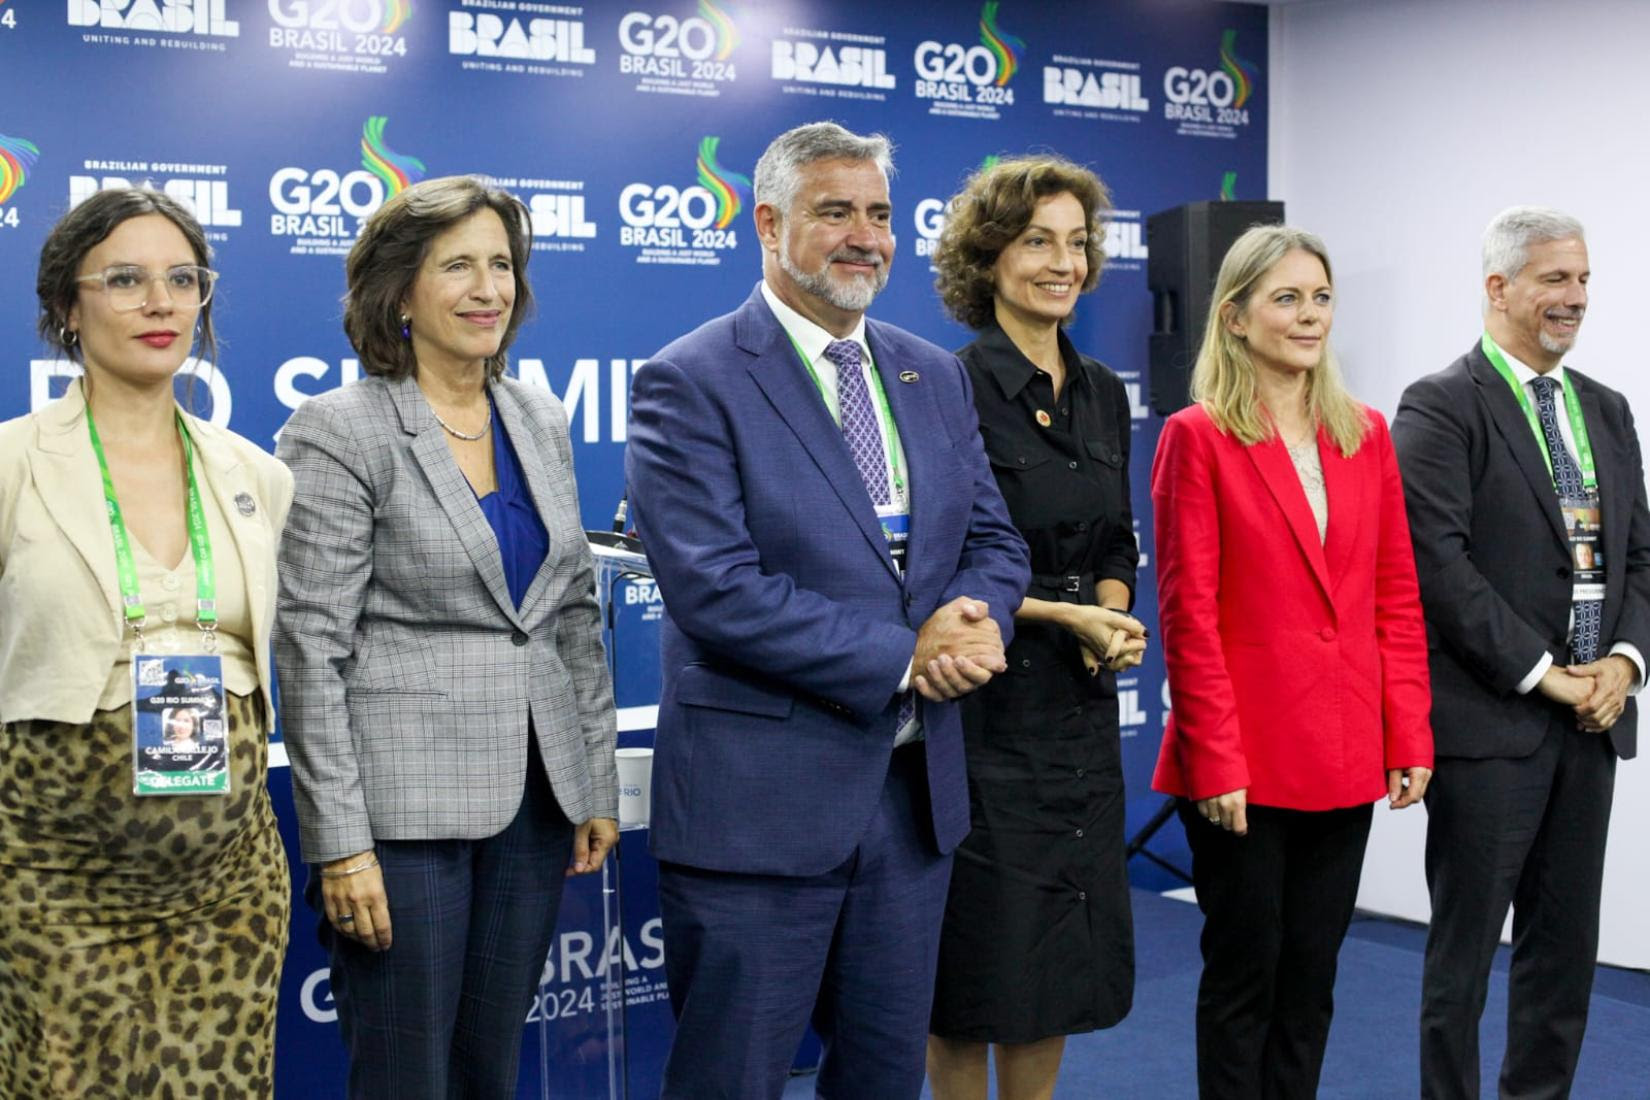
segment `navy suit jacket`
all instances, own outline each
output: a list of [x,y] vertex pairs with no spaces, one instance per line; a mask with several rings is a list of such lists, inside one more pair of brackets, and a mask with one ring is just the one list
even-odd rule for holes
[[[917,630],[936,608],[959,595],[986,601],[1006,640],[1029,578],[1027,553],[996,487],[981,443],[967,374],[955,356],[893,326],[867,321],[867,337],[904,447],[913,498],[906,573],[901,579],[844,437],[759,288],[742,307],[671,343],[640,369],[634,379],[626,469],[635,520],[663,596],[662,685],[653,773],[652,848],[659,859],[712,870],[783,875],[820,875],[844,861],[858,844],[878,804],[896,731],[896,691],[915,647]],[[953,850],[970,826],[958,706],[921,702],[933,833],[940,852]]]

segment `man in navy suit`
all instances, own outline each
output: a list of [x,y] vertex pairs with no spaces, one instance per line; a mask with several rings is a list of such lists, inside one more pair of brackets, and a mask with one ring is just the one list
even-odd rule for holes
[[755,226],[763,248],[763,280],[742,307],[669,344],[635,377],[626,470],[637,523],[665,602],[651,845],[659,860],[667,976],[678,1025],[662,1093],[677,1100],[778,1097],[809,1019],[825,1041],[818,1096],[891,1100],[919,1095],[937,946],[953,850],[970,826],[960,720],[953,700],[1007,670],[1002,650],[1029,577],[1026,548],[1010,522],[983,451],[966,374],[955,356],[863,313],[886,282],[892,251],[889,142],[821,122],[793,129],[774,140],[755,168]]

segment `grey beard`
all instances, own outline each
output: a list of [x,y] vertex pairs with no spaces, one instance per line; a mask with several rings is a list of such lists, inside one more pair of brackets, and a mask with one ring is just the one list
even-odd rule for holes
[[780,266],[795,283],[805,291],[824,300],[837,309],[858,313],[864,312],[887,284],[889,271],[885,263],[878,266],[873,280],[869,281],[856,277],[847,285],[835,282],[827,275],[828,268],[812,273],[806,273],[793,263],[789,255],[786,240],[782,234],[778,257]]
[[1562,337],[1551,335],[1543,329],[1538,331],[1538,341],[1543,349],[1554,354],[1560,354],[1568,352],[1574,345],[1576,336]]

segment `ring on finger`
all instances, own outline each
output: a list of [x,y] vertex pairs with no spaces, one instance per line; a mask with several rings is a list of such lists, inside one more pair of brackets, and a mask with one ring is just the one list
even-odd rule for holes
[[351,913],[346,913],[344,914],[340,914],[337,918],[337,922],[341,924],[347,924],[355,922],[355,915]]

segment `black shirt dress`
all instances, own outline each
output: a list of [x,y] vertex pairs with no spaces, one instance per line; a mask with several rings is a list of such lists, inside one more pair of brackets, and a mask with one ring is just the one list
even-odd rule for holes
[[[1127,1015],[1133,998],[1134,950],[1125,856],[1123,789],[1115,676],[1107,670],[1088,675],[1075,637],[1058,626],[1019,620],[1007,651],[1008,671],[962,701],[973,829],[956,853],[941,943],[931,1032],[956,1040],[1022,1043],[1109,1027]],[[1078,355],[1063,331],[1059,338],[1067,379],[1057,401],[1048,375],[1039,371],[994,324],[959,354],[970,375],[985,448],[1012,518],[1028,544],[1034,578],[1028,597],[1094,604],[1098,581],[1115,578],[1134,590],[1138,555],[1129,500],[1130,405],[1122,382],[1099,362]]]

